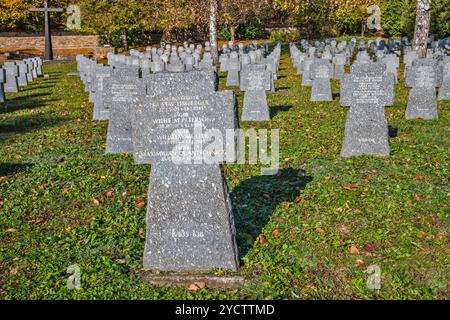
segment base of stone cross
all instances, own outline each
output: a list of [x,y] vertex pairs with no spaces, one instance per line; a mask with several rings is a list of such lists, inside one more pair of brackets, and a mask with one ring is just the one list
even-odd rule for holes
[[142,281],[158,287],[169,288],[188,288],[195,283],[200,284],[204,284],[207,289],[229,289],[233,290],[241,288],[246,285],[246,280],[244,277],[231,275],[225,276],[217,276],[206,274],[182,273],[157,273],[153,271],[141,270],[139,275]]
[[434,120],[438,119],[438,113],[436,95],[436,91],[434,87],[429,88],[415,88],[411,89],[409,96],[408,102],[405,115],[406,119],[419,119]]
[[385,114],[384,107],[380,106],[370,105],[363,107],[351,107],[347,114],[344,142],[341,153],[341,156],[345,158],[364,155],[379,156],[390,156],[389,136],[389,132],[387,120]]
[[152,166],[148,196],[146,243],[143,262],[144,270],[156,270],[178,272],[200,272],[205,273],[214,268],[218,268],[236,272],[239,267],[239,258],[235,236],[235,228],[231,202],[226,182],[219,164],[179,165],[165,161]]
[[266,91],[262,90],[256,91],[246,91],[244,97],[244,102],[242,116],[242,121],[270,121],[270,113],[267,101]]
[[333,100],[331,86],[330,80],[328,78],[324,79],[320,78],[319,79],[315,79],[313,82],[311,93],[310,101],[312,102],[331,101]]

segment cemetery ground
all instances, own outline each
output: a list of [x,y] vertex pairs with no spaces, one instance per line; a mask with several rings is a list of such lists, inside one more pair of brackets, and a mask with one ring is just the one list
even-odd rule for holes
[[[334,101],[329,103],[309,102],[311,88],[302,87],[284,47],[276,92],[268,94],[272,121],[257,123],[240,122],[242,128],[280,128],[280,175],[261,177],[259,165],[224,165],[224,171],[230,188],[242,267],[240,273],[248,278],[248,286],[234,291],[218,291],[201,288],[197,290],[156,288],[142,282],[138,275],[142,262],[147,192],[150,166],[135,166],[131,155],[105,155],[107,122],[92,121],[92,106],[79,78],[66,75],[76,70],[75,64],[54,64],[43,68],[50,78],[37,80],[19,94],[7,94],[8,101],[0,111],[0,299],[280,299],[448,299],[449,256],[448,243],[450,191],[448,185],[450,102],[440,101],[438,121],[405,120],[407,93],[402,77],[398,86],[395,106],[386,108],[390,131],[391,157],[364,157],[346,159],[340,158],[347,108],[339,107],[339,84],[333,80]],[[67,289],[67,267],[77,264],[81,270],[81,290]],[[366,282],[369,276],[366,271],[371,264],[381,268],[381,290],[368,290]],[[226,75],[220,74],[221,89],[225,89]],[[239,109],[241,114],[243,94],[234,88],[239,94]],[[215,274],[225,274],[223,270],[213,270]]]

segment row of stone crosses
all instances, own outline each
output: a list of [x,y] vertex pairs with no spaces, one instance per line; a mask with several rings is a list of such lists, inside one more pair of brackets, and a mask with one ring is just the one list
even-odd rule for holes
[[6,102],[5,93],[15,93],[19,92],[19,87],[25,87],[35,79],[35,78],[43,76],[42,65],[43,63],[41,57],[34,57],[19,61],[13,61],[5,62],[3,66],[0,66],[0,103]]
[[[384,39],[370,40],[367,46],[364,39],[360,39],[359,44],[355,38],[348,43],[344,41],[337,43],[334,39],[316,43],[313,47],[305,40],[300,41],[300,50],[294,43],[289,44],[292,63],[302,77],[302,86],[312,87],[310,101],[333,101],[331,79],[340,80],[340,106],[350,107],[348,112],[345,127],[345,137],[341,155],[347,157],[366,155],[388,156],[390,152],[388,123],[386,117],[384,107],[394,105],[396,86],[398,82],[398,70],[402,53],[405,66],[405,86],[411,88],[406,109],[406,119],[438,119],[437,100],[450,100],[450,38],[435,41],[430,39],[426,58],[420,59],[412,49],[408,37],[395,41],[391,39],[386,43]],[[350,73],[345,73],[345,67],[350,65],[352,58],[357,55],[350,69]],[[439,88],[438,95],[435,88]]]
[[[99,64],[83,56],[77,56],[78,71],[94,106],[93,119],[108,121],[106,153],[115,154],[130,153],[137,164],[152,164],[148,197],[146,242],[144,256],[144,269],[175,271],[206,271],[216,267],[236,271],[239,267],[239,259],[236,242],[233,212],[226,182],[221,167],[222,163],[236,163],[238,151],[238,134],[237,98],[232,90],[218,91],[217,69],[213,65],[209,45],[195,46],[186,43],[180,47],[167,45],[159,48],[147,48],[146,52],[131,51],[129,56],[109,54],[108,65]],[[246,47],[229,42],[221,50],[221,69],[226,70],[233,79],[232,85],[240,85],[245,92],[243,120],[270,120],[266,91],[273,90],[280,58],[281,44],[276,45],[273,51],[269,53],[267,44],[258,46],[255,42]],[[219,131],[223,138],[232,132],[232,138],[220,140],[218,148],[195,150],[195,145],[203,146],[210,140],[205,136],[209,129]],[[181,164],[174,161],[174,145],[179,146],[181,141],[180,158],[192,160]],[[194,133],[199,124],[203,134]]]

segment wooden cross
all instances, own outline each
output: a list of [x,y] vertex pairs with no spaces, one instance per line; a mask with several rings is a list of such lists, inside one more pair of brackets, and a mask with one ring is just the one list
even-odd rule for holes
[[53,60],[53,54],[51,38],[50,25],[50,17],[49,13],[51,12],[55,12],[59,13],[64,12],[64,8],[49,8],[49,0],[44,0],[44,7],[42,8],[29,8],[29,11],[34,12],[39,12],[44,13],[45,21],[44,29],[45,31],[45,48],[44,59],[47,60]]

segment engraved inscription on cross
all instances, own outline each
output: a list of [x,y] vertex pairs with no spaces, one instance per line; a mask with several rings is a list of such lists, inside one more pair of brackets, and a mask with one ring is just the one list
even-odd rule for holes
[[64,12],[64,8],[50,8],[49,5],[49,0],[44,0],[44,7],[42,8],[29,8],[29,11],[33,12],[37,12],[44,13],[44,20],[45,26],[44,24],[45,40],[45,48],[44,59],[47,60],[53,60],[53,53],[51,40],[50,19],[50,13],[53,12],[60,13]]

